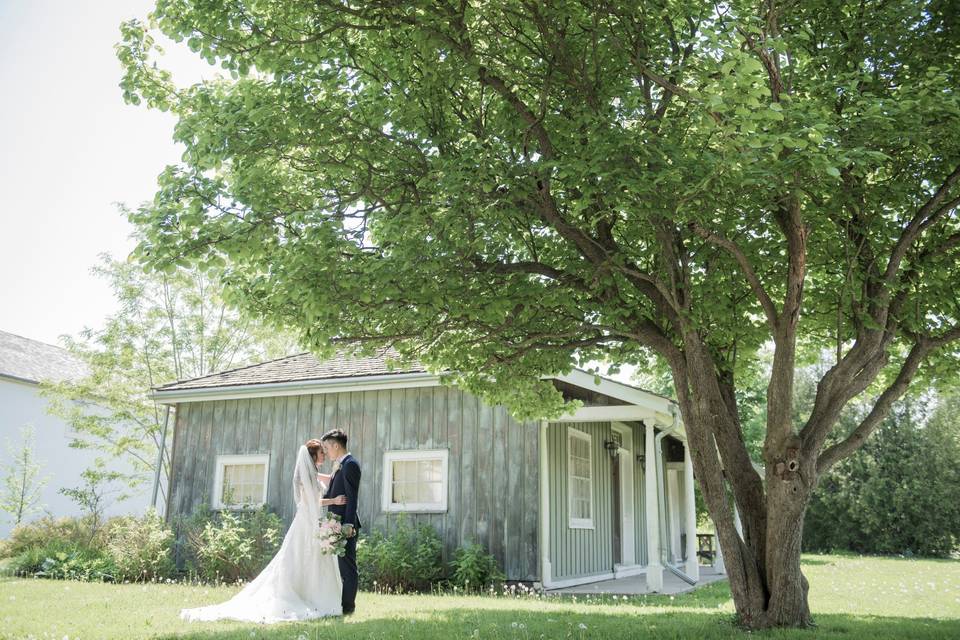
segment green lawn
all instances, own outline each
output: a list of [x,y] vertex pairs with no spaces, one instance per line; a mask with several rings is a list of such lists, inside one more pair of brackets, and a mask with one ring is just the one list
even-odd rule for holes
[[[302,640],[371,638],[445,640],[473,638],[536,639],[545,638],[713,638],[746,637],[731,626],[732,605],[726,583],[714,584],[691,594],[673,597],[654,596],[617,600],[603,598],[416,596],[395,596],[360,593],[357,614],[347,619],[267,626],[247,623],[186,623],[178,618],[179,608],[223,601],[237,589],[174,585],[118,585],[6,578],[0,581],[0,637],[48,639],[143,638],[248,639],[252,638]],[[960,638],[960,562],[833,556],[805,556],[804,569],[811,583],[811,602],[819,627],[813,633],[794,631],[750,635],[779,638],[866,638],[873,640],[900,638]]]

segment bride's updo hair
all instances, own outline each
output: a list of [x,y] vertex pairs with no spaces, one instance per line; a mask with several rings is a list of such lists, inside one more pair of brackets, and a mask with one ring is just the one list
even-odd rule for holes
[[318,452],[322,451],[322,444],[320,440],[316,439],[309,439],[305,444],[311,457],[315,463],[317,463],[318,457]]

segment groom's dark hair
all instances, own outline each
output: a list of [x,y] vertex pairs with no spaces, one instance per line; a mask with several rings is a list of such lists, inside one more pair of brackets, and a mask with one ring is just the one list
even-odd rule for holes
[[321,441],[336,440],[342,448],[346,449],[348,438],[346,433],[339,429],[332,429],[321,435]]

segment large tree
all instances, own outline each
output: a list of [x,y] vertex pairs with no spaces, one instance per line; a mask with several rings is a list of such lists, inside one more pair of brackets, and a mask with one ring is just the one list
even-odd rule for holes
[[[158,0],[151,24],[230,72],[231,78],[180,88],[152,60],[151,27],[136,21],[125,23],[119,52],[126,100],[171,110],[179,117],[174,136],[187,147],[181,163],[162,172],[156,199],[133,216],[145,235],[137,254],[157,269],[179,264],[224,265],[229,293],[249,311],[294,328],[322,355],[337,340],[395,344],[403,354],[459,373],[450,380],[523,416],[556,415],[564,409],[561,395],[539,378],[592,358],[638,363],[652,350],[671,371],[700,486],[719,534],[740,623],[751,628],[810,624],[806,582],[799,568],[804,510],[820,475],[859,446],[919,374],[945,375],[955,362],[960,315],[957,300],[960,183],[960,32],[952,3],[937,0],[760,2],[596,2],[321,0],[283,2]],[[765,343],[775,351],[766,398],[765,478],[750,465],[737,404],[738,375]],[[820,381],[811,414],[794,420],[791,389],[799,346],[832,343],[836,358]],[[846,438],[824,446],[844,405],[864,393],[875,393],[872,409]],[[729,493],[739,507],[744,533],[737,534]]]

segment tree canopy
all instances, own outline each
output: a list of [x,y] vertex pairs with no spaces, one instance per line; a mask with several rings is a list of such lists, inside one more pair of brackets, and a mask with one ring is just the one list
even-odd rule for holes
[[[862,443],[919,374],[935,380],[956,373],[960,310],[957,299],[960,184],[960,34],[955,3],[947,1],[663,2],[287,2],[158,0],[150,24],[230,73],[230,78],[180,88],[152,62],[153,41],[149,24],[126,22],[118,52],[126,70],[121,85],[127,100],[175,112],[175,138],[187,148],[182,163],[161,173],[156,199],[132,216],[145,235],[136,253],[155,269],[195,264],[224,269],[228,294],[248,311],[295,329],[321,354],[335,341],[392,342],[404,355],[457,372],[452,380],[523,417],[554,416],[563,410],[561,395],[541,378],[594,358],[639,363],[652,351],[671,371],[701,487],[720,535],[739,615],[746,626],[809,623],[799,559],[799,522],[819,475]],[[749,465],[736,398],[738,381],[764,344],[774,349],[767,394],[764,478]],[[796,422],[792,404],[793,370],[803,345],[831,345],[836,358],[820,382],[810,415]],[[845,404],[866,391],[876,397],[875,405],[846,439],[824,446]],[[744,516],[744,535],[735,532],[726,485]]]

